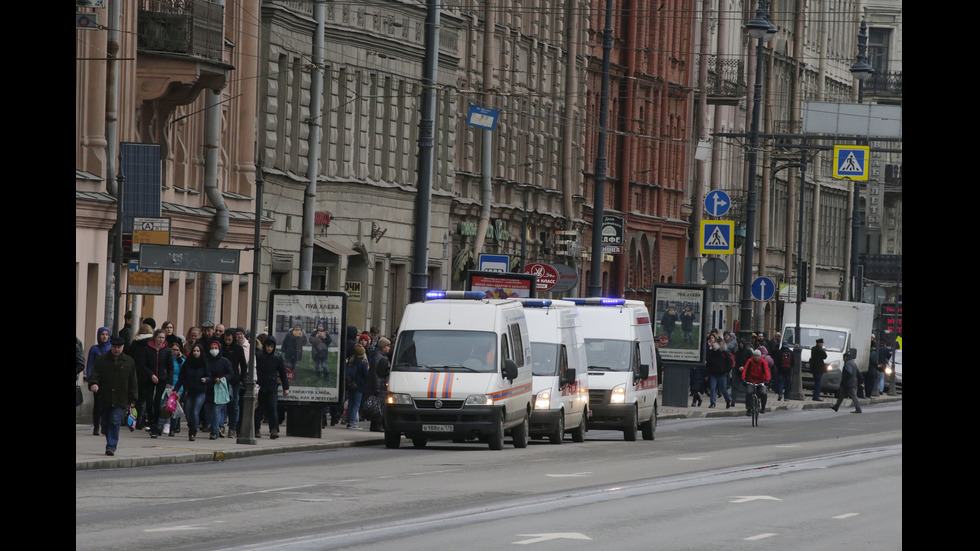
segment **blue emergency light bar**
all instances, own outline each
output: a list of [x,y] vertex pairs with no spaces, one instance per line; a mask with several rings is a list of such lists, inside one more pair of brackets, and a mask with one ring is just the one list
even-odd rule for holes
[[426,300],[453,299],[469,299],[474,300],[486,298],[486,293],[479,291],[457,291],[431,290],[425,294]]
[[563,299],[574,303],[577,305],[587,305],[610,306],[620,306],[625,305],[626,300],[621,298],[607,298],[590,297],[586,298],[567,298]]
[[527,299],[523,301],[523,307],[533,307],[537,308],[548,307],[552,305],[552,301],[549,299]]

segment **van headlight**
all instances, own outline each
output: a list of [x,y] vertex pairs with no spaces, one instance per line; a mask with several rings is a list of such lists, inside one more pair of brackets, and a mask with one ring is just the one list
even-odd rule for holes
[[392,405],[413,405],[412,397],[408,394],[404,394],[398,393],[388,392],[387,397],[387,404]]
[[839,371],[840,369],[840,361],[838,360],[834,360],[834,361],[828,364],[826,364],[826,369],[828,372],[835,371]]
[[890,366],[886,366],[884,373],[889,376],[891,375],[893,370],[892,369]]
[[550,391],[542,391],[536,396],[534,408],[539,409],[545,410],[550,409]]
[[625,404],[625,396],[626,392],[625,385],[619,385],[612,389],[610,400],[610,404]]
[[493,399],[492,395],[486,394],[482,394],[480,395],[471,395],[466,398],[464,405],[485,406],[493,406]]

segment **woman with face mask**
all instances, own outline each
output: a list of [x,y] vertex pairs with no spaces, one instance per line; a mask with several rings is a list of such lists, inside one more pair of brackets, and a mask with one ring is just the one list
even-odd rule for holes
[[209,346],[209,352],[205,359],[207,366],[209,381],[205,403],[205,421],[209,428],[211,440],[226,436],[223,432],[227,413],[227,403],[215,403],[215,385],[221,382],[228,382],[232,376],[234,370],[229,360],[221,355],[219,341],[210,341]]

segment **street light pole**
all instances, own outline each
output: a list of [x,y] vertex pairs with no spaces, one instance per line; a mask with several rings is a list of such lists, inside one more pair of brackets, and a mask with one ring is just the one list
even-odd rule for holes
[[256,444],[255,434],[254,413],[256,400],[255,383],[255,365],[258,348],[261,344],[256,339],[257,334],[260,276],[261,218],[263,195],[264,173],[261,157],[256,164],[256,179],[254,236],[253,253],[253,268],[251,276],[252,291],[251,302],[251,314],[250,319],[251,331],[248,364],[246,376],[243,385],[243,393],[240,419],[241,429],[238,433],[236,444]]
[[[849,287],[849,297],[852,302],[859,302],[861,298],[860,282],[856,276],[859,269],[859,255],[860,229],[861,225],[859,209],[860,191],[860,182],[854,181],[852,216],[850,269],[851,277],[851,283]],[[858,38],[858,50],[857,59],[850,69],[853,76],[858,79],[858,104],[863,103],[863,92],[864,82],[874,74],[874,70],[867,62],[866,51],[868,38],[866,21],[862,19],[859,29]]]
[[744,245],[743,271],[739,323],[739,328],[742,332],[752,330],[753,301],[751,291],[753,268],[756,203],[756,177],[758,161],[759,135],[761,112],[762,78],[762,66],[761,62],[764,42],[772,27],[768,21],[770,0],[759,0],[755,18],[745,26],[751,38],[757,39],[756,66],[754,84],[752,119],[750,131],[750,142],[748,154],[748,189],[746,207],[746,232]]

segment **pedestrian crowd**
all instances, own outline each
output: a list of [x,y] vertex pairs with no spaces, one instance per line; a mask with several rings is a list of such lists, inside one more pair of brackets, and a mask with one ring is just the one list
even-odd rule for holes
[[[724,396],[727,409],[736,405],[733,396],[747,382],[764,385],[758,388],[761,405],[760,413],[766,413],[768,386],[772,385],[778,400],[788,399],[792,372],[793,352],[788,343],[782,343],[781,334],[777,332],[769,340],[764,332],[753,332],[748,338],[738,339],[733,332],[724,331],[720,336],[716,328],[706,336],[705,363],[696,365],[690,370],[690,385],[691,407],[700,407],[703,402],[701,395],[708,394],[710,408],[716,407],[716,399]],[[884,391],[885,369],[892,353],[888,346],[881,344],[872,336],[869,364],[862,374],[853,357],[846,353],[841,382],[834,410],[838,410],[843,399],[853,396],[854,414],[862,411],[857,399],[879,395]],[[813,401],[821,401],[822,382],[827,354],[823,347],[824,339],[817,339],[815,346],[810,349],[810,372],[814,378]],[[895,344],[900,347],[900,335]],[[746,395],[746,405],[750,398]]]
[[[127,325],[114,337],[107,327],[100,327],[86,355],[82,341],[76,338],[76,382],[80,374],[93,395],[93,435],[106,437],[106,455],[114,455],[118,444],[120,427],[146,432],[150,438],[174,437],[185,428],[188,440],[193,442],[200,431],[211,439],[234,438],[241,432],[243,388],[248,372],[249,334],[244,328],[226,328],[223,324],[208,322],[189,328],[184,336],[177,333],[172,322],[166,321],[158,329],[152,317],[144,319],[129,340],[131,313],[126,313]],[[333,342],[322,322],[307,335],[299,324],[284,336],[280,350],[274,335],[263,333],[256,336],[255,374],[256,394],[254,420],[255,438],[261,438],[261,424],[268,423],[268,437],[277,439],[283,415],[277,400],[290,396],[289,386],[306,349],[311,354],[314,373],[326,385],[340,385],[339,401],[329,408],[330,426],[344,421],[349,429],[360,429],[359,420],[370,421],[370,430],[383,432],[383,410],[393,341],[379,335],[376,326],[361,334],[354,325],[347,328],[346,358],[341,367],[341,381],[332,380],[328,368],[328,348]],[[83,402],[80,388],[76,392],[76,407]]]

